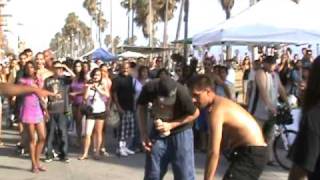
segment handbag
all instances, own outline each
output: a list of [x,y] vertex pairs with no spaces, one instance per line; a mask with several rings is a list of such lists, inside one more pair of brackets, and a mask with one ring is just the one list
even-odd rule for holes
[[81,105],[80,110],[82,114],[87,116],[92,114],[93,113],[93,109],[92,105],[90,105],[93,104],[94,99],[96,95],[97,90],[95,88],[94,93],[94,94],[92,98],[90,103],[91,103],[92,104],[88,104],[85,103]]
[[113,102],[110,107],[110,112],[109,117],[107,121],[107,124],[112,127],[117,127],[119,125],[120,121],[120,117],[115,104]]

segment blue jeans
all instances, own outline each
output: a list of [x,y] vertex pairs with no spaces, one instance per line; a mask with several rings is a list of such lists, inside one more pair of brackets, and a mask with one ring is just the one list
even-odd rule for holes
[[194,150],[193,139],[193,134],[192,129],[188,129],[183,131],[169,136],[164,138],[156,137],[151,137],[153,144],[151,152],[146,155],[145,171],[145,175],[144,180],[158,180],[162,179],[166,173],[168,168],[168,164],[171,163],[174,176],[174,180],[195,180]]

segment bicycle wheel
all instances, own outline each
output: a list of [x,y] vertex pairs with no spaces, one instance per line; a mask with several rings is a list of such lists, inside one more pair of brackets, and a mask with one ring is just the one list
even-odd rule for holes
[[276,136],[275,140],[273,144],[273,149],[274,155],[276,160],[283,169],[287,170],[291,168],[292,164],[291,160],[290,160],[287,158],[288,152],[294,141],[297,135],[297,132],[293,130],[286,130],[277,136]]

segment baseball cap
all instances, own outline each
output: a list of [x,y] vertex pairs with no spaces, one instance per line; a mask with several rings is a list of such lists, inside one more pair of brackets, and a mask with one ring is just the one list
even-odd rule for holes
[[177,90],[177,82],[175,82],[172,78],[168,77],[164,77],[166,78],[161,78],[159,81],[159,88],[158,95],[158,99],[161,104],[167,105],[171,105],[175,104],[176,100]]

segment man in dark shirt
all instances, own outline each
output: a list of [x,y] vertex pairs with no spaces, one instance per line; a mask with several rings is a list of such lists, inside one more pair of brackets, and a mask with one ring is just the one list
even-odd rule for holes
[[301,60],[303,67],[310,67],[312,63],[312,50],[308,49],[307,50],[306,49],[302,59]]
[[[54,134],[56,127],[58,130],[58,134],[61,142],[60,147],[61,154],[59,156],[61,161],[69,162],[68,155],[68,148],[67,119],[65,115],[68,111],[67,107],[68,101],[68,87],[72,81],[72,77],[75,77],[74,73],[65,65],[58,61],[53,63],[54,71],[54,75],[49,77],[45,81],[45,89],[46,89],[58,95],[54,97],[48,97],[48,109],[50,117],[49,124],[47,147],[46,162],[51,162],[53,158],[52,149],[53,151],[53,142],[55,137]],[[71,77],[63,76],[64,69],[68,71],[71,75]]]
[[118,134],[119,147],[117,153],[121,156],[127,156],[135,153],[127,147],[127,140],[134,137],[135,122],[134,121],[134,96],[135,92],[134,88],[135,84],[134,85],[135,81],[129,73],[130,67],[129,63],[125,62],[125,63],[121,65],[121,71],[119,75],[113,80],[112,85],[112,97],[120,116],[120,124]]
[[[28,57],[26,53],[24,52],[23,52],[19,54],[19,62],[20,68],[17,72],[14,84],[18,84],[19,80],[23,77],[24,73],[24,67],[25,65],[28,61]],[[26,134],[24,131],[24,130],[22,122],[20,122],[20,119],[18,119],[19,123],[18,127],[20,136],[21,136],[21,140],[17,143],[18,152],[22,155],[23,155],[25,151],[24,144],[26,144],[27,140],[28,139]],[[22,104],[23,99],[23,95],[21,95],[15,97],[14,112],[15,117],[20,117],[19,113],[20,109],[20,105]]]
[[[138,115],[141,138],[144,149],[147,151],[145,169],[145,180],[158,179],[162,179],[167,171],[168,164],[171,163],[172,165],[174,175],[174,179],[185,180],[195,180],[194,159],[193,134],[191,127],[192,127],[192,122],[199,116],[199,110],[193,105],[191,97],[188,92],[187,88],[176,82],[168,76],[163,76],[159,79],[156,79],[146,84],[143,88],[138,101]],[[151,119],[153,126],[149,137],[147,133],[145,109],[149,103],[152,103],[152,112]]]

